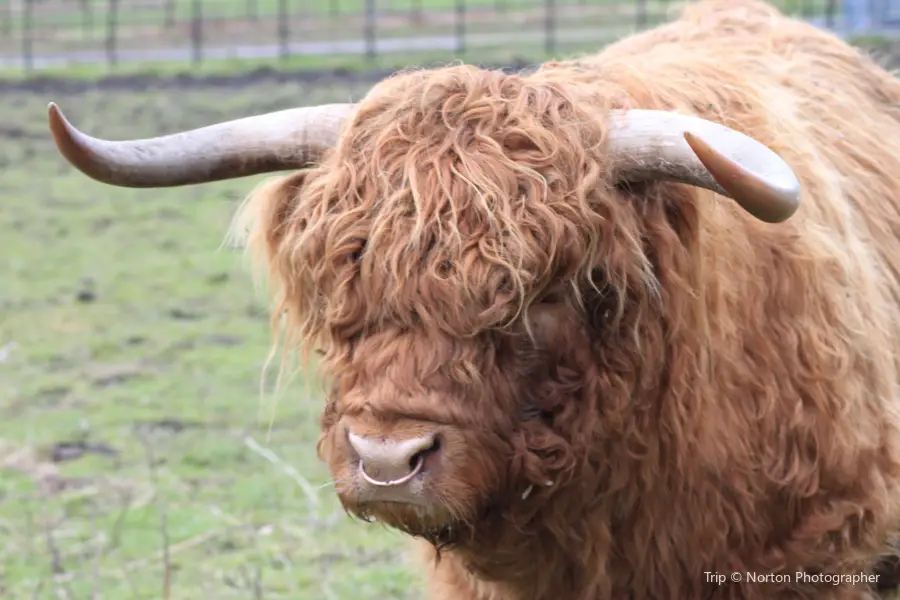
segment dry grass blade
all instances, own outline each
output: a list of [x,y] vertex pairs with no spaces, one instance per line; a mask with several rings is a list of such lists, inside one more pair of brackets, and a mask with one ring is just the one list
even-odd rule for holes
[[[161,552],[163,564],[162,596],[164,600],[169,600],[171,597],[171,576],[172,570],[170,556],[170,545],[168,529],[167,514],[162,501],[158,494],[155,498],[160,517],[160,529],[162,544]],[[148,437],[139,432],[139,437],[144,447],[151,482],[155,489],[159,484],[152,444]]]
[[247,436],[244,441],[246,446],[282,470],[285,474],[293,479],[300,487],[304,493],[312,508],[318,508],[319,502],[315,488],[292,466],[284,462],[271,450],[262,446],[251,437]]

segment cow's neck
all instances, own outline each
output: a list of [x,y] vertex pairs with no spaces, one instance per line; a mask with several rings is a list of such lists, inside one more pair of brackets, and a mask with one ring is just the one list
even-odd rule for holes
[[[478,523],[476,534],[438,553],[430,545],[426,551],[429,561],[444,575],[439,579],[449,579],[476,598],[512,600],[540,600],[559,597],[560,590],[573,591],[593,587],[584,577],[595,577],[599,556],[585,557],[585,544],[574,544],[572,539],[559,539],[558,534],[569,536],[581,528],[578,524],[581,520],[577,513],[571,515],[570,530],[564,534],[543,529],[537,530],[527,525],[521,526],[511,522],[508,515],[497,515]],[[535,514],[532,523],[548,523],[541,516],[542,510]],[[596,536],[598,532],[588,531],[585,524],[583,535]],[[601,543],[593,548],[608,548],[608,544]],[[581,600],[566,595],[566,600]]]

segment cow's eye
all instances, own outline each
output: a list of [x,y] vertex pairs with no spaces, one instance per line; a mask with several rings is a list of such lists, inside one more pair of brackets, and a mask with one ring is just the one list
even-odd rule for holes
[[564,297],[562,293],[558,290],[554,290],[544,295],[540,300],[540,304],[559,304],[564,301]]

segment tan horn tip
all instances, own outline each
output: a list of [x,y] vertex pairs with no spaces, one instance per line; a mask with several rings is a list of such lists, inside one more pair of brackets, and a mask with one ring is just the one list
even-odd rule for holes
[[64,144],[64,140],[71,137],[68,133],[69,124],[58,105],[51,101],[48,105],[48,120],[51,133],[57,146],[61,151]]
[[58,150],[67,161],[88,176],[101,181],[106,181],[95,162],[84,146],[77,141],[78,133],[66,118],[56,103],[50,102],[48,106],[48,119],[50,131]]
[[799,208],[801,197],[800,185],[792,169],[774,152],[766,147],[766,159],[772,159],[764,164],[768,172],[756,173],[723,154],[697,135],[687,130],[683,135],[687,143],[718,185],[745,210],[759,220],[769,223],[780,223],[791,217]]

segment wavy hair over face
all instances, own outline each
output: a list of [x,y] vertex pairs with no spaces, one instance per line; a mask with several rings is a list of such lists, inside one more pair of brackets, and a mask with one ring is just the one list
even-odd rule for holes
[[[317,167],[269,182],[255,192],[241,214],[253,249],[267,268],[276,299],[276,318],[288,347],[322,351],[321,370],[331,384],[319,449],[328,460],[337,417],[364,409],[453,421],[481,453],[455,457],[467,467],[442,491],[452,514],[469,528],[438,560],[429,549],[431,598],[441,600],[728,598],[867,598],[866,586],[809,582],[715,584],[704,572],[869,573],[897,525],[900,494],[900,413],[897,406],[900,312],[900,156],[890,145],[900,137],[900,86],[894,78],[832,35],[785,18],[765,4],[745,0],[698,2],[680,20],[577,60],[549,63],[531,74],[508,74],[464,65],[401,73],[373,87],[336,146]],[[788,161],[802,183],[805,203],[793,219],[777,226],[756,222],[728,199],[674,182],[619,186],[610,177],[605,114],[622,107],[674,110],[718,121],[762,141]],[[520,492],[531,483],[542,488],[522,500]]]

